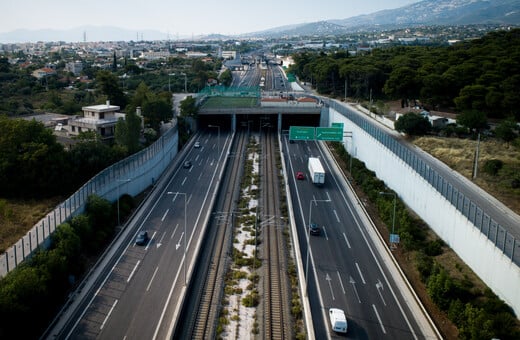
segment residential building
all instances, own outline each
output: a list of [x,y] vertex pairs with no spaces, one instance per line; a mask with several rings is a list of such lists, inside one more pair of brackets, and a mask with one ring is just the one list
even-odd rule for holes
[[93,131],[97,133],[104,140],[109,140],[114,138],[115,130],[115,126],[119,118],[125,119],[126,114],[118,112],[120,107],[115,105],[111,105],[108,100],[106,104],[89,106],[82,107],[83,113],[83,117],[69,120],[67,125],[63,126],[68,130],[69,135],[76,136],[82,132]]

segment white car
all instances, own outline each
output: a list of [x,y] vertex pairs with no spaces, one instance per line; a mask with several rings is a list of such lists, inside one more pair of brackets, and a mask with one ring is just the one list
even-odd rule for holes
[[201,145],[199,141],[196,141],[194,145],[195,148],[200,148]]

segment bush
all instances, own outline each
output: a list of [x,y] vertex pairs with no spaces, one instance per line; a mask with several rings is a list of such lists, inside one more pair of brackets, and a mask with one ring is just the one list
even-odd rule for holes
[[424,253],[425,252],[418,252],[416,256],[416,266],[419,273],[423,282],[427,282],[431,274],[433,265],[434,263],[432,258]]
[[490,159],[492,160],[488,160],[484,163],[483,170],[484,172],[492,176],[496,176],[497,175],[499,171],[503,166],[503,162],[500,160],[494,159]]
[[436,240],[428,242],[425,247],[424,250],[427,256],[437,256],[443,253],[443,249],[442,248],[444,244],[444,242],[440,239],[436,239]]

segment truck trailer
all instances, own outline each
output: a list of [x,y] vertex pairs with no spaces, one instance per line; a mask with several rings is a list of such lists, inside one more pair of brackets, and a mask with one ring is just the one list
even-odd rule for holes
[[323,167],[319,159],[317,158],[309,157],[308,162],[308,170],[310,174],[311,181],[316,185],[320,185],[324,184],[325,178],[325,172]]

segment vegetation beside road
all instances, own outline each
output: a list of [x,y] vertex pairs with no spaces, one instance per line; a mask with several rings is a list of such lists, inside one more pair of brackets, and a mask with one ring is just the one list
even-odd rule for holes
[[[85,214],[79,215],[60,225],[51,237],[51,244],[49,248],[36,251],[32,256],[0,280],[0,339],[35,339],[41,336],[65,302],[69,294],[81,280],[90,266],[99,256],[110,242],[116,232],[117,218],[117,209],[115,205],[97,196],[93,195],[88,198]],[[124,220],[135,206],[134,198],[124,195],[119,203],[120,215]]]
[[477,176],[473,178],[475,155],[478,141],[470,139],[447,138],[428,136],[413,138],[411,142],[443,162],[453,169],[472,181],[512,210],[520,215],[520,138],[513,143],[507,143],[494,138],[487,138],[480,141]]
[[[464,339],[520,339],[520,324],[510,307],[500,300],[444,242],[433,233],[422,220],[407,209],[399,199],[396,206],[395,221],[396,231],[400,236],[401,242],[394,255],[443,336],[449,339],[459,338]],[[393,196],[379,194],[383,192],[394,193],[380,180],[357,159],[352,158],[352,173],[348,174],[350,156],[341,143],[331,143],[334,155],[341,165],[344,172],[354,179],[352,183],[357,193],[362,199],[384,239],[389,240],[393,216]]]

